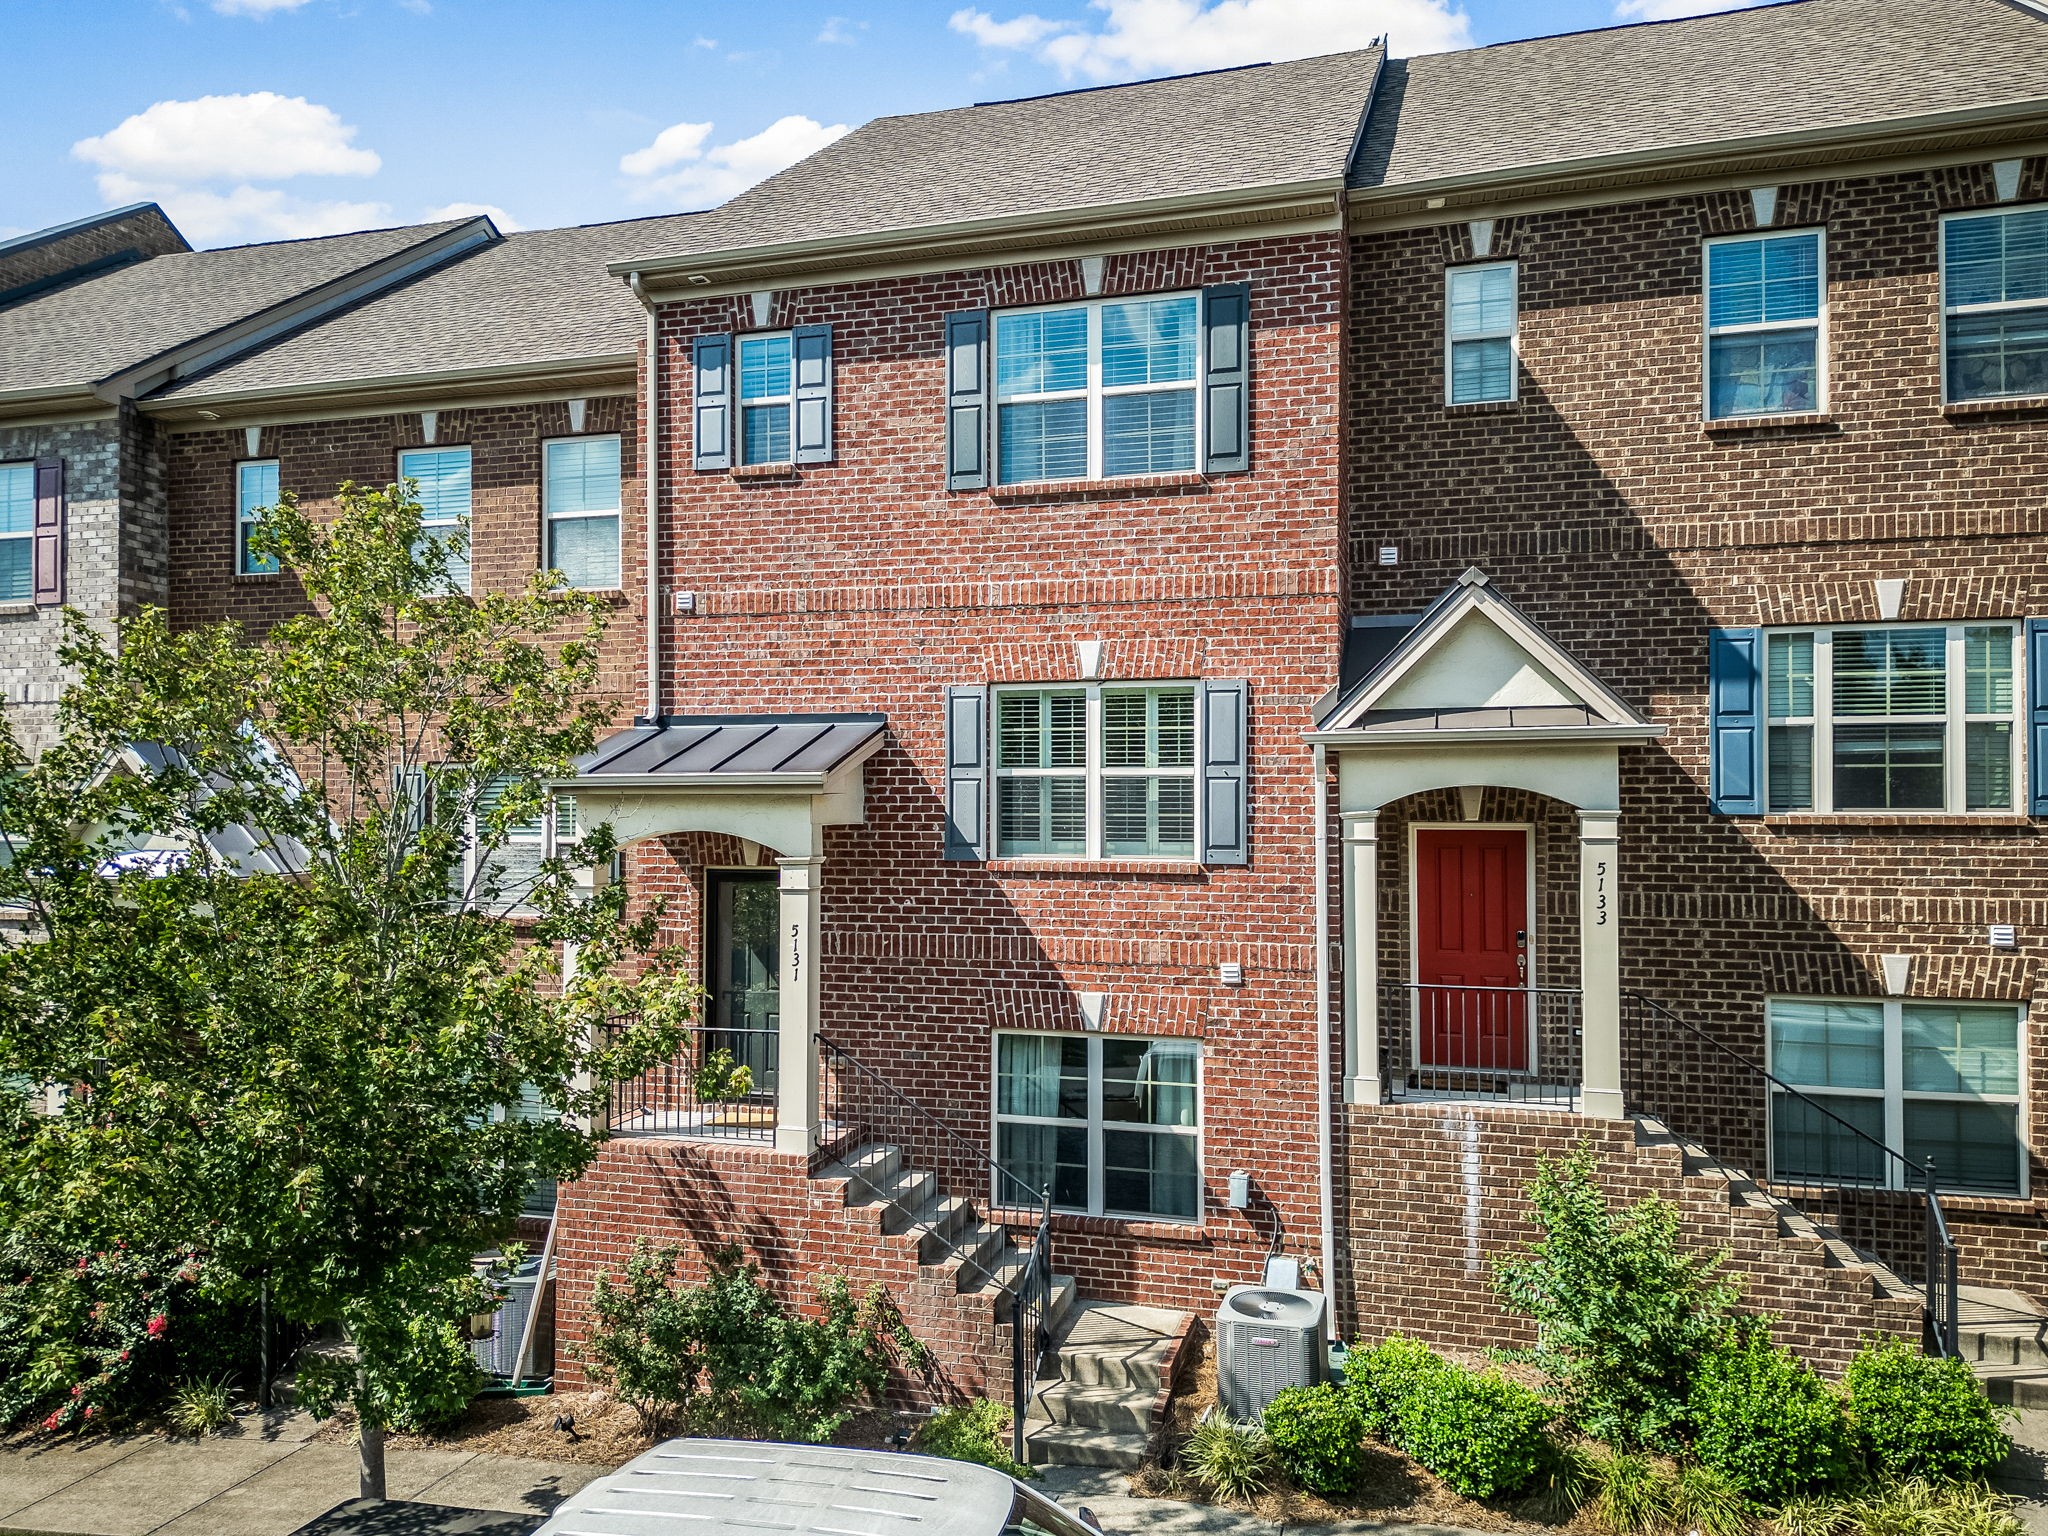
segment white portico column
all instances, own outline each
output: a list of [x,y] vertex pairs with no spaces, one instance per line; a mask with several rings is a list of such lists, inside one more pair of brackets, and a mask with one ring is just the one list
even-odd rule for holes
[[779,858],[780,921],[779,948],[779,1016],[776,1150],[806,1156],[816,1147],[818,1130],[818,1027],[820,992],[820,890],[822,857]]
[[1613,811],[1580,811],[1581,880],[1580,901],[1582,1065],[1582,1109],[1589,1116],[1620,1120],[1624,1115],[1621,1081],[1618,891],[1618,813]]
[[1377,811],[1341,813],[1342,883],[1345,943],[1343,988],[1345,1029],[1344,1100],[1347,1104],[1378,1104],[1385,1098],[1380,1072],[1377,911]]

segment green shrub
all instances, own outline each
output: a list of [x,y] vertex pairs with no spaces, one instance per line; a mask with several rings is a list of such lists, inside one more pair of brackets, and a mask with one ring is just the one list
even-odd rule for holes
[[732,1051],[724,1047],[718,1047],[709,1052],[692,1074],[692,1086],[696,1097],[702,1104],[743,1099],[754,1090],[750,1066],[738,1063]]
[[1545,1427],[1552,1413],[1539,1393],[1490,1371],[1475,1371],[1441,1360],[1436,1368],[1422,1372],[1399,1409],[1399,1446],[1456,1492],[1475,1499],[1514,1493],[1528,1486],[1542,1466],[1546,1444]]
[[1355,1488],[1365,1468],[1365,1417],[1354,1395],[1327,1382],[1316,1386],[1287,1388],[1278,1394],[1263,1413],[1263,1428],[1284,1470],[1301,1487],[1320,1494],[1343,1496]]
[[1213,1412],[1201,1420],[1179,1453],[1180,1466],[1201,1490],[1213,1496],[1247,1503],[1267,1490],[1279,1466],[1272,1441],[1258,1422],[1237,1422]]
[[1726,1474],[1710,1466],[1693,1464],[1682,1466],[1670,1486],[1673,1518],[1677,1529],[1703,1536],[1743,1536],[1750,1526],[1749,1504],[1742,1490]]
[[2014,1511],[2014,1501],[1974,1481],[1937,1484],[1920,1479],[1878,1483],[1857,1497],[1834,1499],[1817,1498],[1791,1501],[1772,1518],[1773,1528],[1784,1536],[2021,1536],[2024,1526]]
[[1445,1363],[1422,1342],[1397,1334],[1368,1349],[1352,1351],[1346,1360],[1346,1382],[1364,1417],[1368,1434],[1390,1444],[1399,1444],[1399,1410],[1424,1377],[1444,1367]]
[[196,1438],[223,1432],[233,1424],[233,1395],[230,1379],[223,1377],[210,1380],[185,1381],[174,1388],[164,1416],[173,1433]]
[[1694,1381],[1689,1408],[1695,1431],[1694,1454],[1749,1498],[1771,1504],[1845,1480],[1855,1468],[1854,1444],[1842,1401],[1816,1373],[1771,1339],[1767,1325],[1746,1327],[1723,1348],[1705,1358]]
[[600,1272],[593,1288],[587,1339],[578,1353],[591,1379],[605,1387],[634,1412],[641,1432],[648,1435],[660,1435],[686,1417],[694,1392],[701,1357],[689,1299],[670,1283],[681,1251],[674,1247],[654,1248],[644,1237],[635,1239],[622,1281]]
[[1652,1197],[1615,1212],[1595,1182],[1593,1154],[1583,1146],[1564,1160],[1545,1159],[1528,1191],[1541,1236],[1524,1254],[1502,1260],[1494,1283],[1507,1308],[1535,1320],[1539,1341],[1531,1356],[1575,1422],[1596,1438],[1621,1446],[1676,1449],[1683,1444],[1689,1386],[1699,1362],[1721,1344],[1738,1290],[1719,1274],[1722,1257],[1694,1255],[1681,1243],[1677,1210]]
[[1675,1518],[1676,1490],[1672,1479],[1658,1462],[1648,1456],[1616,1452],[1599,1461],[1600,1488],[1587,1509],[1595,1525],[1612,1536],[1642,1536],[1667,1529]]
[[1013,1413],[1007,1405],[987,1399],[977,1399],[966,1404],[943,1408],[932,1414],[913,1436],[914,1448],[923,1453],[990,1467],[1016,1478],[1036,1478],[1037,1470],[1013,1460],[1010,1450]]
[[1885,1478],[1922,1478],[1938,1483],[1983,1478],[2007,1456],[2011,1443],[2001,1424],[2002,1412],[1985,1398],[1965,1360],[1929,1358],[1900,1338],[1871,1338],[1849,1366],[1845,1382],[1856,1436],[1872,1470]]

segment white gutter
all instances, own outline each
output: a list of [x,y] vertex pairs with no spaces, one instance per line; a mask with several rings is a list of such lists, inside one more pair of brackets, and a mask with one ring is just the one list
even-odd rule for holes
[[626,275],[630,290],[647,311],[645,373],[643,474],[646,532],[645,543],[646,631],[646,719],[659,720],[662,716],[662,613],[659,557],[660,457],[659,412],[659,340],[657,307],[646,294],[638,271]]
[[1322,742],[1313,744],[1314,810],[1313,856],[1315,861],[1314,913],[1317,1061],[1320,1246],[1321,1285],[1326,1298],[1325,1319],[1331,1338],[1338,1337],[1334,1213],[1334,1148],[1329,1003],[1329,904],[1327,854],[1327,800],[1326,753]]

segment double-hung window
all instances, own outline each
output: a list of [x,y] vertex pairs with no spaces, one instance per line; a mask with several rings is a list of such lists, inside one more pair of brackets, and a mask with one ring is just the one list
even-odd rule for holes
[[996,1160],[1002,1171],[995,1199],[1003,1205],[1034,1205],[1049,1187],[1054,1207],[1083,1214],[1194,1221],[1202,1216],[1199,1132],[1200,1046],[1192,1039],[1150,1039],[1119,1035],[999,1033],[996,1038]]
[[1932,1164],[1940,1187],[2014,1196],[2023,1193],[2024,1161],[2020,1114],[2022,1010],[2017,1005],[1899,999],[1869,1000],[1772,999],[1767,1005],[1771,1070],[1826,1111],[1825,1115],[1780,1088],[1771,1092],[1772,1177],[1881,1186],[1911,1177],[1879,1148],[1894,1148],[1918,1165]]
[[1197,394],[1200,370],[1200,306],[1197,294],[1125,299],[998,313],[994,318],[997,463],[1000,483],[1110,478],[1194,470],[1199,461]]
[[1908,811],[2007,812],[2014,810],[2020,733],[2017,722],[2018,626],[2008,623],[1806,628],[1771,632],[1766,636],[1767,808],[1774,812]]
[[447,560],[450,583],[456,591],[469,592],[471,579],[471,559],[466,539],[459,549],[452,547],[451,536],[467,528],[472,510],[472,459],[469,447],[412,449],[399,453],[398,472],[401,482],[413,482],[415,496],[421,508],[421,541],[437,540],[448,550]]
[[1825,252],[1823,231],[1809,230],[1708,241],[1705,248],[1707,297],[1706,386],[1708,419],[1720,420],[1756,415],[1811,412],[1824,409]]
[[27,602],[32,599],[35,496],[35,472],[33,462],[0,464],[0,602]]
[[1518,268],[1514,261],[1448,268],[1446,275],[1446,399],[1454,405],[1515,400],[1517,393]]
[[1950,402],[2048,395],[2048,206],[1992,213],[1951,215],[1943,222],[1942,267],[1946,394]]
[[280,493],[279,461],[273,460],[243,461],[236,466],[237,503],[236,548],[236,571],[243,575],[271,574],[278,570],[275,556],[257,553],[250,547],[250,536],[262,513],[278,504]]
[[589,590],[610,590],[620,586],[621,440],[615,435],[554,439],[544,444],[543,495],[547,567],[561,571],[571,587]]
[[792,457],[793,360],[791,334],[745,334],[738,339],[741,464],[790,464]]
[[997,691],[995,742],[997,855],[1192,859],[1196,848],[1196,698],[1192,684],[1035,689],[1007,688]]

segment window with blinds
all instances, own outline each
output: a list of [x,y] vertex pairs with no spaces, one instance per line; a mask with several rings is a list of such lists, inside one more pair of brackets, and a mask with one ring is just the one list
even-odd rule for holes
[[1514,400],[1517,393],[1518,266],[1514,262],[1449,268],[1446,274],[1446,398],[1450,405]]
[[468,530],[472,507],[472,452],[467,446],[408,450],[399,454],[398,475],[421,508],[420,544],[415,546],[416,555],[429,540],[444,549],[451,588],[466,593],[472,588]]
[[995,804],[998,857],[1040,856],[1192,859],[1196,853],[1197,709],[1193,684],[1096,686],[1063,689],[1005,688],[995,692]]
[[237,509],[236,538],[236,571],[243,575],[273,574],[279,569],[275,556],[257,553],[250,545],[250,535],[264,512],[276,505],[281,496],[279,466],[276,460],[241,461],[236,467]]
[[32,462],[0,464],[0,602],[29,602],[34,594],[33,559],[35,498],[35,468]]
[[621,439],[616,435],[556,439],[543,444],[543,496],[547,567],[561,572],[571,587],[589,590],[614,590],[621,584]]
[[2048,206],[1987,213],[1950,215],[1942,225],[1942,278],[1946,395],[1951,402],[2048,395]]
[[1755,415],[1810,412],[1824,409],[1823,331],[1826,289],[1823,233],[1810,230],[1708,241],[1705,247],[1707,331],[1707,415],[1713,421]]
[[790,333],[742,335],[738,344],[740,407],[739,411],[741,462],[746,465],[792,463],[793,353]]
[[2018,626],[2011,624],[1950,624],[1775,631],[1766,636],[1766,782],[1770,811],[2012,811],[2017,782]]

